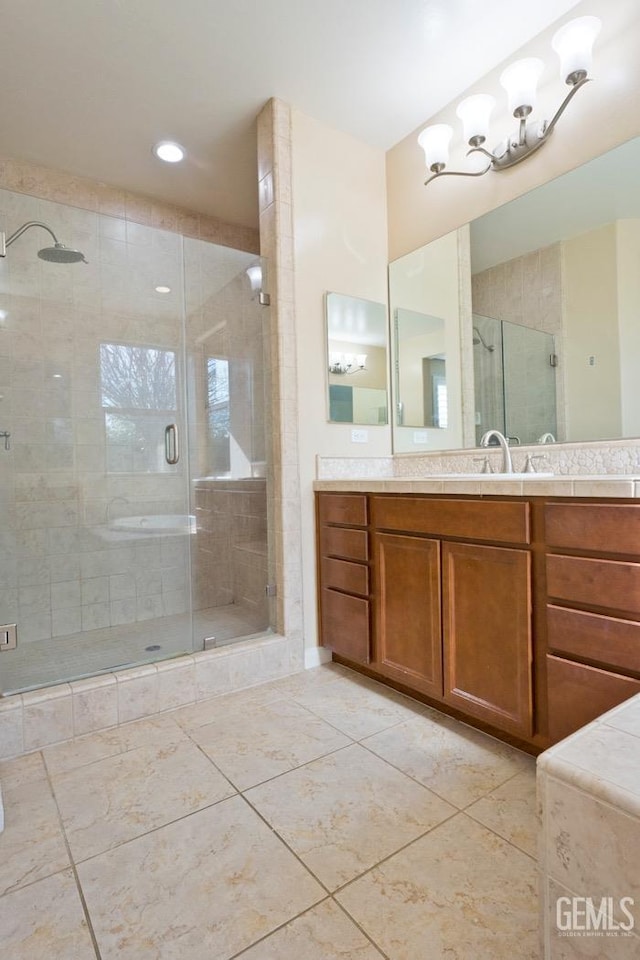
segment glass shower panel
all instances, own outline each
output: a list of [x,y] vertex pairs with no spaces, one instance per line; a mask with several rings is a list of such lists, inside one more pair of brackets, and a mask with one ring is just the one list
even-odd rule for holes
[[554,339],[551,334],[505,321],[503,328],[505,416],[505,434],[524,444],[534,443],[548,431],[557,437],[555,368],[552,364],[555,354]]
[[476,435],[476,445],[480,444],[481,437],[489,429],[505,430],[505,413],[503,379],[503,351],[502,324],[498,319],[473,314],[473,345]]
[[35,227],[16,240],[0,263],[0,431],[10,432],[10,450],[0,447],[0,624],[17,623],[17,650],[0,653],[0,693],[6,694],[192,651],[190,569],[190,543],[196,534],[189,508],[188,444],[180,454],[179,438],[186,437],[183,242],[176,234],[0,190],[0,227],[10,232],[28,220],[44,220],[65,244],[82,250],[89,263],[66,264],[43,262],[36,255],[48,237]]
[[192,512],[196,519],[196,534],[191,540],[194,645],[209,648],[265,632],[270,627],[267,589],[268,574],[266,446],[266,386],[269,310],[259,302],[260,261],[253,255],[194,240],[185,240],[186,319]]

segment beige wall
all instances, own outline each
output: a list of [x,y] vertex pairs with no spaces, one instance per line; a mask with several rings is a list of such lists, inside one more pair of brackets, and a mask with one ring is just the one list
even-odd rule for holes
[[[387,184],[390,260],[394,259],[432,240],[602,153],[640,133],[640,112],[637,107],[640,88],[640,4],[635,0],[582,0],[565,19],[592,13],[601,17],[603,25],[595,50],[594,81],[578,94],[558,125],[550,142],[535,157],[510,170],[476,179],[443,178],[426,188],[422,185],[427,175],[423,153],[415,140],[420,129],[429,122],[449,122],[454,128],[451,169],[460,169],[464,153],[455,107],[459,101],[450,105],[394,147],[387,155]],[[550,48],[550,41],[557,24],[509,58],[509,63],[521,56],[540,55],[547,63],[535,116],[552,115],[563,93],[563,87],[558,78],[556,56]],[[504,63],[459,97],[478,92],[492,92],[503,106],[496,111],[494,128],[496,143],[511,127],[498,79]]]
[[598,437],[619,437],[621,432],[620,383],[616,257],[617,231],[613,223],[562,242],[564,313],[567,434],[573,441]]
[[303,559],[303,592],[305,643],[307,647],[317,644],[313,495],[312,490],[316,456],[387,456],[391,451],[390,426],[367,426],[368,443],[351,443],[351,426],[327,423],[327,381],[324,306],[324,294],[335,289],[351,296],[387,303],[387,262],[384,153],[320,123],[295,110],[292,114],[292,145],[297,343],[300,489],[301,495]]

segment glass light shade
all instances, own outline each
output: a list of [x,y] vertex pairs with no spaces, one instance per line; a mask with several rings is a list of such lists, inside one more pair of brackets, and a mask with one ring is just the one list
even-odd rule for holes
[[456,114],[462,120],[464,141],[478,147],[488,137],[490,117],[496,102],[493,96],[485,94],[477,94],[464,99],[457,107]]
[[449,145],[453,135],[453,131],[452,127],[446,124],[436,124],[427,127],[422,131],[418,138],[418,142],[424,151],[427,168],[432,169],[436,166],[445,166],[449,158]]
[[367,354],[359,354],[355,356],[357,368],[364,369],[366,366]]
[[260,290],[262,285],[262,267],[259,265],[252,265],[246,269],[246,273],[249,279],[252,291],[255,292]]
[[570,21],[557,31],[552,40],[552,47],[560,59],[560,71],[562,79],[568,82],[576,82],[571,79],[576,73],[580,77],[589,75],[592,63],[592,51],[594,42],[601,28],[601,22],[599,18],[594,16],[585,16]]
[[526,58],[513,63],[502,72],[500,82],[507,93],[510,112],[515,116],[527,116],[535,106],[537,91],[537,84],[544,68],[544,62],[538,58]]

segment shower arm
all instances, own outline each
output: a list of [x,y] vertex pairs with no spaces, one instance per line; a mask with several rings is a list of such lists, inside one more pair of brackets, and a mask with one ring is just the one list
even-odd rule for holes
[[60,242],[52,230],[45,223],[38,221],[28,221],[6,239],[5,232],[0,232],[0,257],[6,257],[6,249],[26,231],[32,227],[40,227],[46,230],[52,237],[56,245]]

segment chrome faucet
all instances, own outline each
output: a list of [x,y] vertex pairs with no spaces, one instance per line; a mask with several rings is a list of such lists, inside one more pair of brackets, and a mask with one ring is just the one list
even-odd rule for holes
[[484,433],[480,442],[480,446],[484,448],[488,447],[491,439],[495,438],[500,446],[503,454],[502,473],[513,473],[513,466],[510,448],[506,438],[499,430],[491,429]]
[[555,443],[556,439],[554,435],[550,432],[546,432],[538,438],[537,443],[540,444]]

